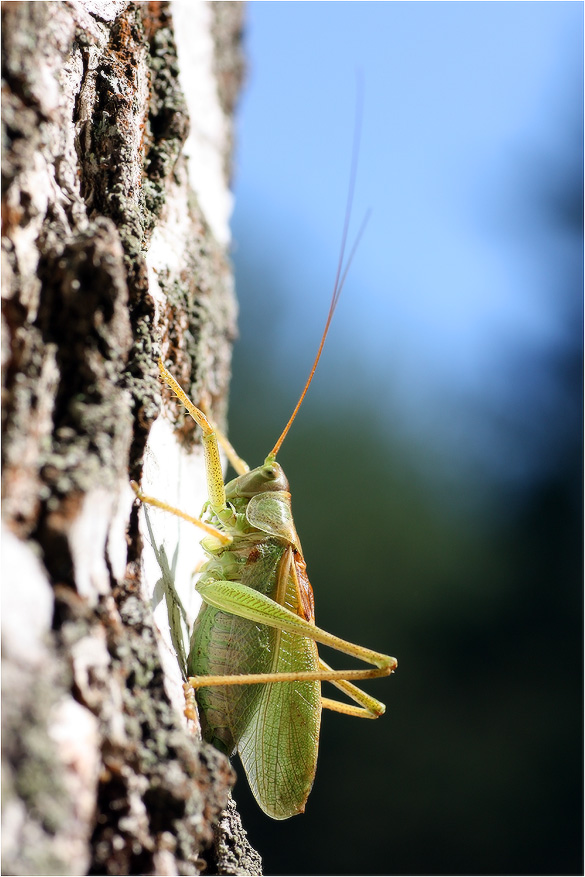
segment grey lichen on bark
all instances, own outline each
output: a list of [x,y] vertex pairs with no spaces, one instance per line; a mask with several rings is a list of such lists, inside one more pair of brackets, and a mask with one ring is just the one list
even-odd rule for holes
[[[194,399],[206,398],[219,422],[224,421],[236,309],[226,241],[202,206],[183,151],[191,124],[179,74],[171,4],[91,0],[73,3],[4,3],[2,9],[3,114],[2,216],[3,514],[3,872],[17,874],[197,874],[207,865],[207,873],[259,873],[259,861],[226,808],[234,775],[228,760],[190,734],[171,698],[161,655],[161,642],[140,563],[142,544],[129,478],[140,479],[152,424],[159,418],[162,400],[155,359],[161,353]],[[213,70],[227,134],[217,143],[226,192],[231,158],[230,118],[241,78],[242,3],[231,3],[229,13],[202,2],[195,25],[214,46]],[[198,440],[178,410],[171,409],[175,444],[187,455]]]

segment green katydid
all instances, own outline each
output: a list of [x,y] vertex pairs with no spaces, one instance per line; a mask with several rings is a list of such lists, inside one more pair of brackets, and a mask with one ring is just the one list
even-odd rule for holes
[[[276,456],[298,412],[316,370],[347,270],[342,270],[355,173],[354,159],[340,258],[328,317],[311,372],[290,419],[262,466],[250,470],[206,414],[194,405],[159,359],[161,377],[202,430],[208,495],[201,521],[135,489],[140,500],[179,515],[207,531],[201,543],[207,555],[196,589],[204,600],[191,636],[186,695],[196,691],[203,737],[231,757],[237,749],[254,796],[265,813],[278,820],[303,812],[314,781],[322,707],[353,716],[375,718],[385,713],[384,705],[354,685],[353,681],[390,675],[397,668],[397,659],[340,639],[315,625],[313,594],[292,516],[289,485]],[[318,656],[317,642],[371,664],[371,669],[334,670]],[[358,705],[348,704],[321,696],[322,681],[330,681]],[[224,449],[238,476],[224,485],[219,445]]]

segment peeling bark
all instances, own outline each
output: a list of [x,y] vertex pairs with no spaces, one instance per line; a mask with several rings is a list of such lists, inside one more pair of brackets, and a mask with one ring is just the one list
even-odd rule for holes
[[[190,42],[211,45],[208,91],[217,104],[217,131],[212,143],[221,175],[214,191],[197,155],[197,129],[205,129],[207,110],[186,98],[181,87],[171,4],[90,0],[2,4],[3,108],[2,231],[3,499],[3,874],[152,874],[261,873],[228,798],[234,775],[228,760],[190,733],[181,714],[179,665],[165,651],[163,624],[153,616],[154,586],[141,559],[144,546],[128,478],[140,480],[145,459],[153,472],[199,461],[196,431],[167,399],[164,414],[155,360],[161,353],[195,401],[206,398],[220,424],[224,420],[236,312],[226,238],[232,114],[242,75],[241,47],[242,3],[198,4]],[[154,422],[168,440],[161,447],[149,439]],[[184,143],[194,142],[189,167]],[[179,493],[190,488],[181,477]]]

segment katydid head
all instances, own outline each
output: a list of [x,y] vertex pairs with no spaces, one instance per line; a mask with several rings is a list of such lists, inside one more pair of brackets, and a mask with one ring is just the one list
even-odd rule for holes
[[238,497],[249,498],[256,495],[272,491],[289,491],[288,481],[280,465],[269,455],[264,464],[237,477],[226,486],[226,495],[229,500]]

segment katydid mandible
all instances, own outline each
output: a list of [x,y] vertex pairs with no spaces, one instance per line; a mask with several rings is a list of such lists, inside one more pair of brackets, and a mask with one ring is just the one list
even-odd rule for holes
[[[328,317],[309,377],[288,423],[262,465],[251,470],[205,413],[195,406],[159,359],[161,377],[202,430],[208,494],[201,521],[135,489],[140,500],[182,516],[207,532],[201,543],[208,557],[196,586],[203,602],[191,636],[186,693],[196,691],[203,737],[229,756],[238,752],[255,798],[263,811],[274,819],[285,819],[304,811],[315,775],[322,707],[355,717],[376,718],[385,713],[384,705],[354,685],[353,681],[390,675],[397,668],[397,659],[340,639],[315,625],[313,593],[292,515],[288,480],[275,458],[295,418],[314,375],[346,275],[364,226],[363,224],[345,269],[343,263],[354,186],[356,148],[354,156],[340,257]],[[317,642],[371,664],[369,669],[334,670],[318,656]],[[330,681],[357,705],[321,697],[322,681]],[[219,449],[221,444],[238,476],[224,485]]]

